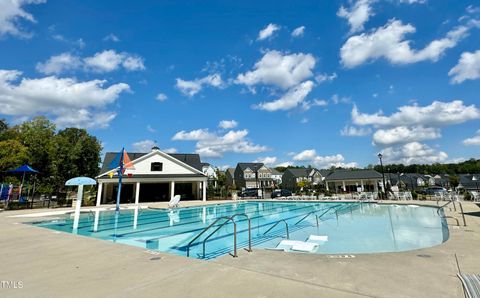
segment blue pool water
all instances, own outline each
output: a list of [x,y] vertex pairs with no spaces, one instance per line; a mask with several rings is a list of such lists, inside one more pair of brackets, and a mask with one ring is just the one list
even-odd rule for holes
[[[448,239],[448,228],[445,221],[437,212],[436,208],[407,205],[380,205],[375,203],[329,202],[297,202],[249,201],[169,210],[137,209],[123,210],[116,216],[114,211],[99,211],[81,214],[78,230],[73,231],[73,215],[67,215],[51,220],[33,223],[34,225],[68,233],[74,233],[85,236],[186,256],[188,243],[218,218],[238,214],[245,214],[250,218],[253,249],[276,248],[282,240],[286,239],[286,223],[288,224],[290,240],[304,241],[311,235],[328,236],[328,241],[323,241],[311,252],[323,254],[393,252],[404,251],[434,246],[442,243]],[[233,248],[233,223],[229,221],[205,241],[205,259],[211,259],[232,252]],[[248,247],[248,222],[245,216],[237,216],[235,220],[237,232],[237,250]],[[222,219],[208,231],[198,238],[190,247],[190,257],[204,258],[202,241],[226,220]],[[282,221],[274,228],[265,234],[277,221]]]

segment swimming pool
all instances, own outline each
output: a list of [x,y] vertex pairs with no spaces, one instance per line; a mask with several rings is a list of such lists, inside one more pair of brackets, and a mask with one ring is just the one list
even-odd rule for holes
[[[448,228],[442,212],[437,213],[437,208],[412,205],[385,205],[373,203],[345,202],[246,201],[242,202],[209,205],[200,207],[178,208],[170,210],[150,209],[137,209],[121,210],[117,217],[114,211],[97,211],[81,214],[78,230],[73,230],[73,215],[67,215],[51,220],[32,223],[37,226],[51,229],[159,251],[198,258],[210,259],[233,252],[235,234],[238,249],[249,248],[249,221],[251,226],[251,242],[253,249],[280,249],[293,252],[294,248],[280,241],[287,239],[287,229],[289,239],[303,242],[307,239],[317,239],[310,253],[329,254],[350,254],[406,251],[439,245],[448,239]],[[199,234],[216,221],[214,225],[196,239]],[[236,214],[242,214],[230,220],[226,218]]]

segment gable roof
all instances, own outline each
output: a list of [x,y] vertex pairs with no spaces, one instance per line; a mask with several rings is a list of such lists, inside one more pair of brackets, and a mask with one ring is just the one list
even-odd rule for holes
[[374,170],[336,170],[326,177],[326,180],[350,180],[371,179],[380,179],[382,178],[382,174]]
[[311,169],[305,168],[287,168],[285,172],[289,172],[295,177],[307,177]]
[[283,173],[278,171],[279,170],[277,170],[273,168],[271,168],[272,175],[283,175]]
[[265,164],[261,163],[238,163],[237,166],[240,167],[241,170],[244,171],[248,168],[255,172],[256,171],[260,169]]
[[[166,154],[194,168],[202,172],[202,164],[200,160],[200,156],[197,154],[180,154],[177,153],[173,154]],[[119,152],[107,152],[105,155],[101,170],[100,169],[100,174],[103,174],[111,170],[110,167],[111,162],[114,160],[118,153]],[[126,152],[132,162],[137,159],[146,155],[150,153]]]
[[235,168],[229,168],[226,170],[226,175],[227,173],[232,177],[234,177],[234,174]]

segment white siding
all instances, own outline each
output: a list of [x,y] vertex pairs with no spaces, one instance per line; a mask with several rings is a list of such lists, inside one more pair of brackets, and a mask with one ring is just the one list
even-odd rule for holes
[[[154,155],[144,160],[134,163],[134,170],[127,169],[125,173],[142,174],[194,174],[195,172],[178,163],[172,161],[164,157],[159,154],[154,154]],[[151,172],[151,163],[158,162],[163,163],[163,170],[159,171]]]

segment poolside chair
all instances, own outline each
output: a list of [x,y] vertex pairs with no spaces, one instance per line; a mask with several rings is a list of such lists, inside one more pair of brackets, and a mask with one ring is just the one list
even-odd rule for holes
[[472,274],[458,273],[458,277],[459,277],[463,285],[465,293],[467,297],[472,298],[480,297],[480,274]]
[[179,195],[175,195],[169,202],[168,206],[169,208],[173,208],[178,207],[180,202],[181,196]]

